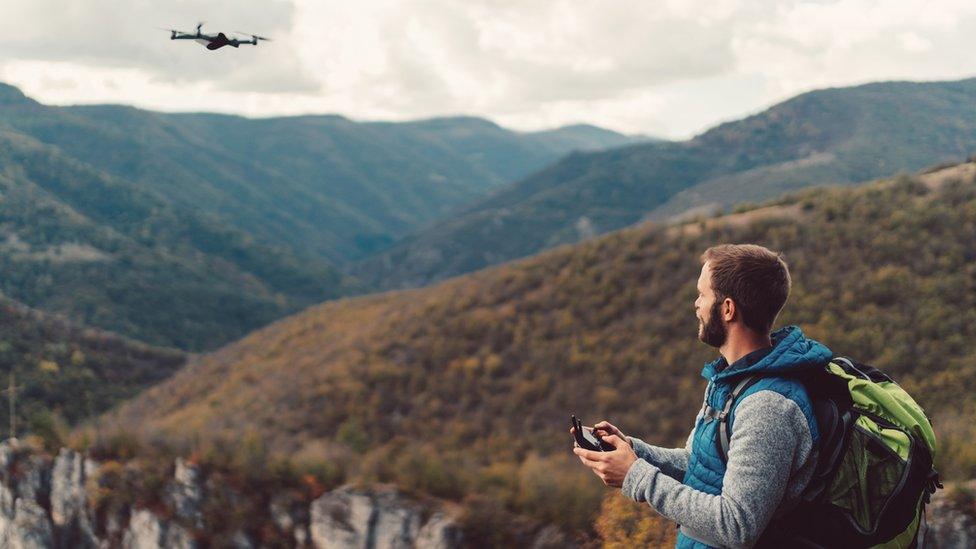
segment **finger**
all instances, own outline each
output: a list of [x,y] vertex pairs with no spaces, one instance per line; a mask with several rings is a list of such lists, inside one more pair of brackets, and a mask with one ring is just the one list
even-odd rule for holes
[[603,464],[589,459],[583,456],[579,456],[582,463],[593,470],[598,475],[602,473]]
[[576,455],[592,460],[597,461],[594,459],[598,453],[590,450],[587,450],[583,448],[578,447],[573,450]]
[[578,447],[573,450],[575,454],[587,460],[595,463],[599,463],[604,460],[603,455],[602,457],[603,452],[599,452],[588,450]]
[[594,425],[595,428],[601,428],[610,430],[614,427],[609,422],[604,420],[599,422]]
[[622,445],[627,445],[621,438],[616,435],[609,435],[611,436],[604,437],[603,440],[611,444],[616,449],[622,448]]

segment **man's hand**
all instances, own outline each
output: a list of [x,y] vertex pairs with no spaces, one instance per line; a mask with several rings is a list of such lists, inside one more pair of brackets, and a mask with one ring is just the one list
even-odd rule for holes
[[629,438],[617,427],[606,421],[601,421],[593,426],[594,435],[602,438],[611,435],[615,435],[629,444],[630,442]]
[[608,486],[617,488],[621,487],[624,479],[631,466],[638,458],[628,443],[617,435],[611,435],[600,438],[614,446],[615,450],[608,452],[603,452],[586,450],[577,446],[573,448],[573,452],[578,456],[583,464],[591,468],[596,475]]
[[[610,435],[615,435],[622,439],[632,446],[632,443],[628,437],[622,433],[620,429],[606,421],[602,421],[593,426],[592,428],[584,426],[584,429],[588,429],[596,436],[602,439]],[[570,434],[575,435],[575,428],[569,428]],[[576,444],[574,440],[574,447]]]

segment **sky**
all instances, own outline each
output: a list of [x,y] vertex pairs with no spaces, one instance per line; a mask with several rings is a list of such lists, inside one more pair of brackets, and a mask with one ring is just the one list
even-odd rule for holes
[[[533,130],[586,122],[623,132],[675,139],[688,138],[720,122],[752,114],[797,94],[819,88],[888,80],[946,80],[976,76],[976,2],[893,0],[784,1],[692,0],[353,0],[4,0],[0,25],[0,79],[46,104],[116,103],[163,111],[212,111],[254,116],[337,113],[357,120],[401,120],[458,115],[483,116],[512,129]],[[211,52],[192,41],[170,41],[166,28],[192,31],[198,21],[205,21],[204,31],[242,31],[271,37],[274,41]]]

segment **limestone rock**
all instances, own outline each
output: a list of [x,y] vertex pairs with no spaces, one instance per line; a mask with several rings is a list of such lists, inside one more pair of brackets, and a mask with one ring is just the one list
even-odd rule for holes
[[2,546],[12,549],[46,549],[54,546],[53,532],[51,524],[44,509],[34,501],[29,499],[19,498],[14,502],[14,516],[8,528]]
[[16,487],[17,497],[27,499],[36,502],[43,500],[50,490],[50,471],[48,462],[42,457],[34,454],[21,458],[23,470],[20,478],[18,479]]
[[950,498],[945,491],[941,491],[934,495],[930,504],[927,509],[927,527],[924,546],[928,548],[945,549],[968,549],[976,546],[976,499],[971,495],[976,493],[976,481],[971,481],[964,487],[964,491],[956,495],[961,497]]
[[567,535],[567,534],[554,525],[549,525],[542,528],[536,535],[532,545],[532,549],[551,549],[575,547],[577,546]]
[[[68,548],[98,547],[98,542],[87,510],[86,473],[86,462],[79,453],[63,447],[54,461],[50,479],[50,496],[51,518],[58,535],[58,546]],[[93,473],[94,465],[88,465],[89,473]]]
[[418,534],[416,541],[416,547],[426,549],[449,549],[461,546],[462,533],[460,527],[456,521],[445,513],[437,512],[425,523]]
[[279,494],[272,497],[269,506],[269,512],[273,522],[282,532],[292,532],[296,547],[302,547],[308,543],[309,537],[308,529],[309,515],[309,507],[289,494]]
[[196,542],[188,531],[178,524],[164,521],[148,510],[143,509],[133,513],[130,522],[123,539],[123,549],[195,549]]
[[255,549],[256,547],[252,540],[250,538],[245,532],[238,530],[232,537],[230,541],[231,547],[234,549]]
[[197,546],[196,542],[188,530],[176,523],[164,523],[163,527],[164,529],[163,541],[161,547],[169,549],[195,549]]
[[200,529],[203,525],[201,510],[203,501],[203,491],[200,480],[201,474],[197,466],[188,462],[182,458],[176,458],[174,476],[168,488],[169,501],[176,516],[187,521]]
[[421,547],[442,548],[457,547],[460,543],[460,531],[455,522],[443,514],[436,514],[425,522],[423,508],[392,489],[365,490],[346,487],[325,494],[312,503],[310,517],[310,532],[312,545],[321,548],[370,548],[374,547],[395,548]]
[[126,549],[158,549],[162,540],[162,525],[156,516],[147,510],[139,510],[132,514],[129,524],[123,539],[123,547]]

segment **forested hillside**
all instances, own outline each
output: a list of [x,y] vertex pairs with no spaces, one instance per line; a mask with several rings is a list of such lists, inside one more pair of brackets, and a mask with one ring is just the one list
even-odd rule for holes
[[976,150],[976,79],[922,83],[894,82],[820,90],[801,95],[748,118],[723,124],[687,141],[643,144],[594,153],[577,153],[462,210],[450,218],[432,224],[384,252],[357,265],[353,273],[370,284],[386,288],[413,287],[534,253],[561,244],[570,243],[629,225],[646,218],[660,220],[691,211],[708,211],[747,201],[767,200],[794,189],[818,184],[854,183],[922,168],[943,161],[962,161]]
[[523,514],[576,531],[590,522],[599,508],[604,487],[569,453],[568,416],[574,412],[588,423],[607,418],[629,433],[660,444],[679,445],[687,434],[702,398],[701,365],[717,355],[697,340],[693,305],[701,251],[719,242],[755,242],[786,253],[795,287],[778,324],[796,324],[834,350],[880,367],[911,391],[933,419],[940,446],[938,465],[946,479],[976,477],[976,426],[976,371],[971,344],[976,335],[976,164],[969,163],[913,177],[901,177],[856,188],[812,189],[736,214],[669,225],[649,223],[426,288],[326,303],[279,322],[192,363],[176,375],[126,404],[109,422],[141,441],[166,440],[169,451],[206,455],[256,456],[317,463],[317,474],[333,483],[346,479],[396,482],[408,490],[459,500],[469,511],[471,531],[495,542],[513,541],[519,527],[509,513]]
[[174,207],[155,195],[64,155],[58,148],[43,144],[25,135],[0,129],[0,293],[35,308],[63,314],[85,325],[103,328],[153,344],[195,350],[213,348],[302,307],[352,291],[342,275],[323,263],[299,258],[287,251],[259,244],[253,238],[204,215]]
[[185,363],[186,355],[178,350],[153,347],[106,332],[81,327],[62,318],[31,309],[5,298],[0,298],[0,369],[4,373],[0,385],[5,391],[0,409],[0,432],[9,436],[10,415],[9,392],[11,381],[15,388],[15,409],[18,434],[29,432],[51,441],[67,435],[69,424],[95,417],[120,401],[132,397],[140,390],[167,377]]
[[23,96],[18,89],[0,84],[0,124],[59,148],[63,154],[159,196],[175,207],[216,215],[224,224],[251,235],[264,244],[288,247],[297,255],[340,264],[359,258],[393,242],[411,230],[487,193],[490,189],[528,175],[573,150],[591,150],[633,142],[635,138],[590,127],[569,127],[551,132],[517,133],[478,118],[449,118],[403,123],[361,123],[338,116],[309,116],[257,119],[203,113],[167,114],[114,105],[63,107],[44,106]]

